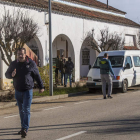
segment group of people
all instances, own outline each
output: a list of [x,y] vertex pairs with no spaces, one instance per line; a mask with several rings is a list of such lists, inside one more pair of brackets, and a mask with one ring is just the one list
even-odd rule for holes
[[[62,54],[61,58],[60,60],[58,56],[56,62],[55,77],[55,81],[57,85],[58,83],[58,72],[62,73],[61,74],[61,85],[64,85],[64,87],[67,87],[67,81],[69,76],[70,87],[72,87],[72,74],[74,66],[73,62],[71,61],[71,57],[68,57],[68,61],[67,62],[65,58]],[[64,83],[63,81],[64,79]]]
[[[15,96],[19,110],[20,117],[21,123],[21,130],[17,133],[23,138],[25,138],[27,135],[29,127],[30,121],[30,109],[32,101],[33,94],[34,80],[36,80],[39,87],[39,93],[45,92],[44,91],[44,86],[40,76],[39,71],[35,62],[26,55],[26,49],[24,48],[19,48],[17,51],[17,59],[11,63],[7,70],[5,74],[6,78],[11,79],[13,79],[13,83],[15,90]],[[67,79],[69,76],[70,83],[70,87],[72,83],[72,73],[74,66],[73,62],[72,62],[70,57],[69,57],[67,62],[64,57],[63,55],[60,60],[56,61],[59,63],[57,64],[56,65],[56,69],[57,75],[59,70],[61,73],[61,83],[63,86],[63,76],[64,78],[64,85],[66,88],[67,84]]]
[[[33,90],[34,84],[34,80],[36,80],[39,86],[39,91],[40,93],[44,92],[44,88],[43,83],[40,76],[36,63],[32,60],[26,55],[26,49],[24,48],[19,48],[17,51],[17,59],[11,63],[5,74],[6,78],[11,79],[13,79],[13,83],[15,90],[15,96],[19,110],[20,117],[21,123],[21,130],[17,133],[20,134],[24,139],[26,136],[29,128],[30,118],[30,107],[32,102]],[[112,79],[110,75],[111,72],[115,79],[115,77],[112,69],[110,61],[108,59],[108,54],[106,53],[105,52],[104,57],[100,62],[100,71],[102,83],[102,87],[104,99],[106,99],[106,81],[108,84],[108,98],[112,98],[111,94],[112,92]],[[64,85],[66,88],[67,84],[67,79],[69,76],[70,86],[72,86],[72,73],[74,66],[73,62],[71,61],[71,57],[68,58],[68,60],[67,62],[63,55],[62,57],[61,55],[61,59],[57,61],[55,73],[56,72],[57,76],[59,70],[61,74],[61,83],[63,86],[63,76],[64,78]]]

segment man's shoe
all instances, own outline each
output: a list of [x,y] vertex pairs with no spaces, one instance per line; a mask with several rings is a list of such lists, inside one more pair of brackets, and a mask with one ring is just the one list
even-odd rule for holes
[[110,99],[114,98],[112,96],[108,96],[109,100]]
[[67,85],[64,85],[64,87],[67,87]]
[[21,137],[24,138],[27,136],[27,132],[25,128],[24,130],[21,130]]
[[21,135],[22,128],[18,133],[18,135]]
[[106,96],[104,96],[103,99],[106,99]]

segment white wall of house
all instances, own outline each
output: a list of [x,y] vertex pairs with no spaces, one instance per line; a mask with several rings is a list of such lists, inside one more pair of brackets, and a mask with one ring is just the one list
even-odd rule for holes
[[[30,17],[34,19],[35,22],[37,22],[40,28],[39,34],[38,35],[35,39],[37,46],[39,47],[40,53],[41,58],[42,66],[46,64],[45,57],[46,57],[47,45],[46,43],[47,39],[47,28],[44,22],[44,12],[40,12],[35,10],[27,9],[19,8],[24,12],[28,12]],[[5,74],[6,71],[8,67],[2,60],[1,62],[1,66],[2,64],[0,78],[2,79],[1,81],[1,85],[4,85],[9,84],[9,86],[12,80],[10,80],[6,79]],[[12,14],[13,10],[17,11],[15,10],[20,9],[18,8],[13,6],[9,6],[5,5],[6,10],[9,10]],[[1,13],[0,15],[2,16],[4,12],[4,5],[0,4]],[[13,56],[13,60],[15,59]]]
[[[94,27],[94,32],[96,41],[98,42],[99,34],[100,30],[106,28],[104,27],[108,27],[111,33],[116,32],[122,35],[124,38],[126,34],[131,35],[135,35],[137,40],[137,35],[139,31],[139,29],[138,28],[130,27],[123,25],[119,25],[111,23],[104,22],[93,20],[83,19],[79,17],[75,17],[71,16],[58,14],[52,13],[52,37],[53,47],[54,49],[57,42],[58,42],[57,46],[58,47],[61,48],[65,48],[65,41],[61,42],[60,37],[63,36],[67,39],[68,43],[69,52],[69,56],[71,56],[75,65],[75,81],[79,81],[81,75],[82,76],[86,76],[88,72],[88,64],[87,66],[83,66],[80,59],[81,59],[81,48],[86,47],[88,46],[82,46],[84,39],[86,36],[87,32],[91,31]],[[35,10],[28,9],[29,12],[32,18],[37,22],[40,27],[40,30],[37,41],[38,46],[41,48],[42,52],[42,65],[45,65],[48,61],[49,48],[48,33],[48,25],[45,25],[44,20],[44,12],[39,12]],[[96,56],[99,54],[90,48],[90,64],[92,65],[95,60]],[[3,71],[1,75],[2,75],[3,79],[5,79],[5,72],[7,68],[7,67],[3,62]],[[9,9],[12,11],[13,7],[7,6],[5,7]],[[56,49],[54,52],[53,50],[53,56],[56,57],[56,52],[57,48]],[[0,5],[1,9],[2,5]]]
[[[110,33],[114,33],[115,32],[121,35],[123,39],[125,36],[125,34],[128,34],[137,36],[139,30],[138,28],[130,27],[124,25],[120,25],[104,22],[91,20],[74,17],[67,16],[55,14],[52,14],[52,37],[53,39],[57,36],[61,34],[64,34],[68,36],[72,43],[74,48],[75,58],[75,63],[76,67],[75,72],[75,79],[76,81],[80,79],[80,76],[86,76],[88,72],[89,66],[89,65],[86,66],[82,64],[80,60],[81,58],[80,54],[82,46],[83,41],[86,36],[87,32],[91,31],[94,27],[94,32],[96,41],[98,42],[99,37],[100,33],[100,30],[105,28],[108,27]],[[90,62],[91,66],[93,64],[98,53],[90,49]]]

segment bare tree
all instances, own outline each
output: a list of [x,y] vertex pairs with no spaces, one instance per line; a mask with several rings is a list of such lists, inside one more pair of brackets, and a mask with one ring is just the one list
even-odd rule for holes
[[[38,24],[33,21],[33,19],[28,16],[30,14],[27,12],[22,12],[21,9],[19,9],[15,11],[13,10],[12,14],[10,14],[10,11],[4,8],[4,14],[0,20],[0,47],[1,57],[3,61],[4,61],[7,66],[9,66],[12,60],[11,58],[13,54],[12,52],[15,52],[15,55],[18,48],[22,48],[24,45],[24,44],[28,42],[35,37],[38,33],[39,29]],[[16,55],[15,56],[16,58]]]
[[94,30],[93,28],[92,32],[88,32],[87,36],[86,36],[83,44],[89,46],[91,46],[93,49],[98,51],[99,53],[103,51],[109,51],[110,49],[115,50],[122,50],[124,46],[124,42],[125,40],[119,35],[115,32],[113,33],[109,33],[109,29],[107,28],[100,30],[100,36],[98,40],[99,41],[99,45],[95,40],[94,35]]

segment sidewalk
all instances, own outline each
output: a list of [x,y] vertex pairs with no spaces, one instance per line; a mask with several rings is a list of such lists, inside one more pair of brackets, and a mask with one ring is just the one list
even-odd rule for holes
[[[47,96],[35,98],[33,98],[32,103],[32,104],[37,103],[45,102],[49,101],[54,100],[65,98],[73,96],[83,95],[84,94],[88,92],[86,91],[84,92],[72,93],[68,94],[58,95],[51,96]],[[0,102],[0,109],[9,108],[7,107],[12,107],[16,106],[16,102]]]

